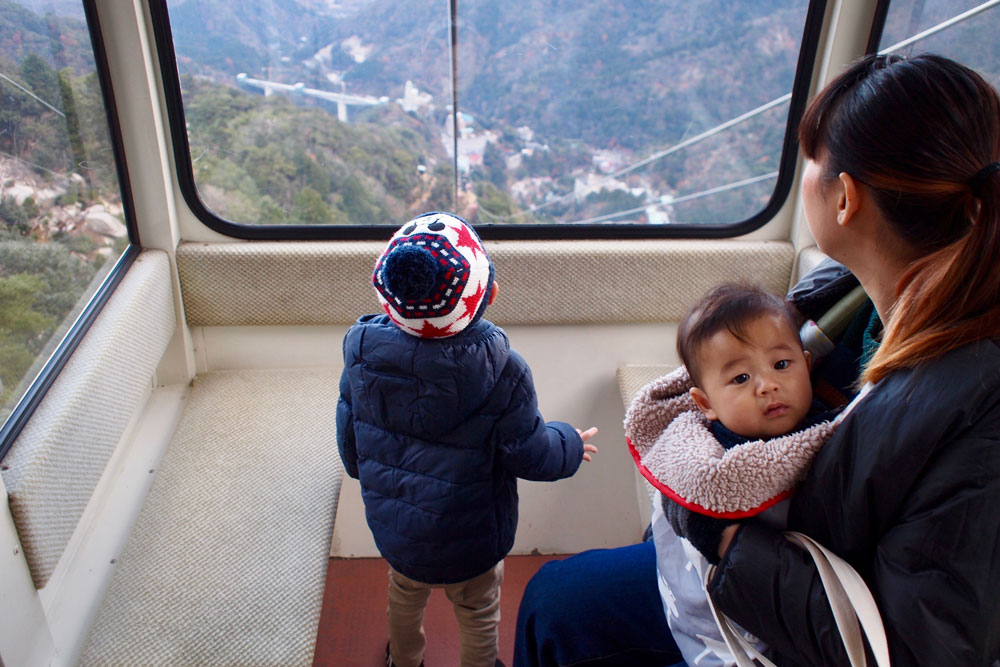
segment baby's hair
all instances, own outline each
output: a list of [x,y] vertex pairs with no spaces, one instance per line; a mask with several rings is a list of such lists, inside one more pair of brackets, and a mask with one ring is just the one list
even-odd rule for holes
[[792,331],[797,331],[795,319],[786,302],[780,297],[757,286],[737,283],[724,283],[713,288],[691,307],[680,325],[677,338],[677,351],[681,360],[687,368],[696,386],[700,384],[699,371],[697,364],[697,353],[706,341],[720,331],[727,330],[739,340],[744,341],[746,327],[762,315],[773,314],[786,319]]

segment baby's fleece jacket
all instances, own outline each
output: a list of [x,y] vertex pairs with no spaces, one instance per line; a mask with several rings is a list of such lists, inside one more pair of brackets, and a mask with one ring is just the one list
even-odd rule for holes
[[630,449],[640,471],[653,486],[671,499],[695,511],[717,517],[742,518],[756,514],[789,495],[796,484],[803,480],[816,453],[835,428],[833,421],[824,421],[804,429],[766,440],[753,440],[725,449],[712,432],[710,423],[698,409],[689,393],[693,382],[684,366],[647,384],[631,402],[624,423]]
[[482,319],[453,337],[421,339],[401,331],[384,315],[365,315],[349,329],[343,341],[344,367],[337,410],[337,444],[348,475],[360,479],[367,521],[380,552],[394,569],[415,580],[433,584],[457,583],[483,573],[503,559],[513,544],[518,517],[516,477],[547,482],[573,475],[583,459],[583,442],[574,427],[562,422],[545,422],[539,412],[529,366],[510,346],[504,330]]
[[[629,447],[642,474],[663,494],[693,510],[715,516],[741,517],[760,514],[765,520],[782,522],[787,503],[777,504],[805,474],[816,452],[834,429],[829,421],[776,439],[746,442],[727,449],[713,435],[710,422],[703,416],[689,394],[692,383],[684,366],[647,384],[631,402],[624,421]],[[658,584],[669,629],[687,664],[693,667],[729,667],[736,662],[724,641],[707,602],[704,583],[709,563],[687,540],[679,539],[665,516],[658,496],[653,505],[652,531],[656,549]],[[761,641],[744,631],[743,635],[761,651],[767,650]]]

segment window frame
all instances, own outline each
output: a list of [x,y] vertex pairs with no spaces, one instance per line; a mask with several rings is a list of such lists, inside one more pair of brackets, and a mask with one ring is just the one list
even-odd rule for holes
[[881,41],[889,11],[891,0],[878,0],[871,28],[866,46],[866,56],[877,52]]
[[78,316],[0,428],[0,462],[3,459],[59,374],[98,316],[131,265],[142,250],[135,218],[135,210],[122,139],[120,122],[115,100],[106,50],[97,9],[97,0],[82,0],[95,61],[95,67],[107,116],[110,141],[121,193],[123,212],[128,233],[129,244]]
[[[785,133],[775,186],[767,205],[750,218],[737,222],[721,224],[680,224],[658,225],[620,224],[531,224],[477,225],[476,230],[485,240],[518,239],[522,240],[682,238],[695,239],[729,238],[749,233],[763,227],[785,205],[796,176],[795,169],[798,157],[797,127],[807,102],[828,0],[809,0],[793,82]],[[186,204],[197,219],[212,230],[228,236],[246,240],[381,240],[396,229],[398,225],[260,225],[232,222],[207,209],[197,193],[181,93],[180,82],[166,0],[150,0],[149,4],[155,44],[159,61],[179,187]]]

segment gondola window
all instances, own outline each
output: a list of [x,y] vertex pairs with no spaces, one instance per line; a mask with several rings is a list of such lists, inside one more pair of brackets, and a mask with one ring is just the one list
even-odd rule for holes
[[809,4],[807,0],[733,3],[715,0],[620,3],[591,0],[577,3],[416,0],[405,4],[376,0],[300,5],[294,13],[278,3],[227,3],[211,0],[167,2],[192,174],[199,202],[212,216],[243,225],[396,225],[422,210],[454,210],[477,225],[587,225],[650,226],[735,224],[763,211],[774,194],[781,167],[793,87]]
[[95,58],[82,3],[30,2],[6,2],[0,16],[0,253],[0,423],[8,417],[75,326],[130,243],[104,101],[95,66]]
[[879,42],[878,51],[905,54],[932,52],[952,58],[976,70],[995,86],[1000,85],[1000,48],[996,36],[1000,30],[1000,0],[979,1],[975,0],[894,0],[889,6]]

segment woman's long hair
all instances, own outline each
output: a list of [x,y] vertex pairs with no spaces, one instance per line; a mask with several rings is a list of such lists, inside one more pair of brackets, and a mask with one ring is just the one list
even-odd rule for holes
[[823,89],[806,111],[799,127],[800,143],[810,160],[825,150],[826,163],[823,180],[831,180],[844,171],[868,188],[896,235],[911,247],[915,258],[897,282],[895,302],[888,316],[881,345],[862,375],[862,381],[876,382],[895,370],[911,367],[975,340],[1000,335],[1000,173],[985,168],[1000,159],[1000,100],[995,89],[971,69],[943,57],[928,54],[909,58],[897,56],[868,56],[858,61]]

